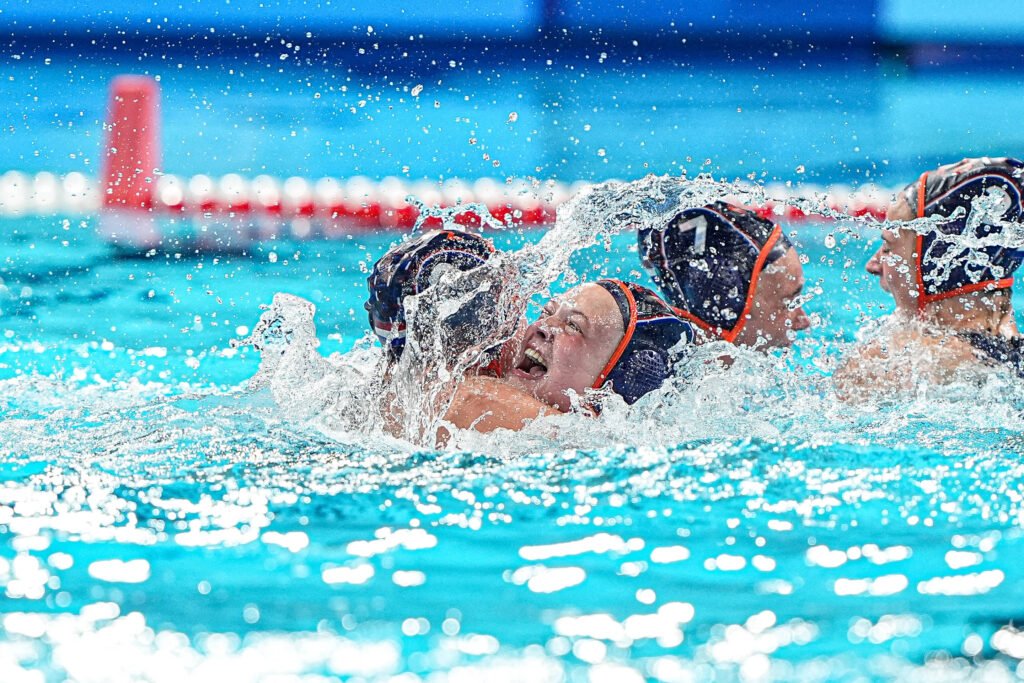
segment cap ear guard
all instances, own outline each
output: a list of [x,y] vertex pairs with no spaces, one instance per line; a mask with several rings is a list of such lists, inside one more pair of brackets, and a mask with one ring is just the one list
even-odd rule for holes
[[592,388],[599,389],[607,385],[628,404],[634,403],[643,396],[661,387],[664,382],[674,374],[674,369],[681,356],[679,346],[690,344],[694,338],[693,327],[652,291],[639,285],[618,280],[601,280],[596,283],[610,293],[615,300],[624,323],[624,334],[605,367],[598,376]]
[[611,385],[612,391],[622,396],[626,404],[633,404],[643,396],[660,388],[668,378],[672,376],[672,364],[669,360],[667,352],[647,348],[635,351],[629,363],[618,366],[607,375],[606,383]]

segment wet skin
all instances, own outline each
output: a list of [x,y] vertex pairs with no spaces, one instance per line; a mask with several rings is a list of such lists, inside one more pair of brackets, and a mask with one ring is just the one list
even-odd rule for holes
[[522,345],[515,359],[515,366],[507,376],[509,384],[562,411],[571,410],[569,389],[581,395],[594,384],[615,350],[625,331],[618,307],[612,295],[601,286],[589,283],[547,303],[541,318],[527,328]]
[[[867,272],[879,278],[881,288],[892,296],[898,310],[914,313],[917,309],[917,299],[916,278],[917,274],[916,255],[916,233],[908,229],[894,231],[885,228],[882,232],[882,244],[865,265]],[[915,219],[915,214],[904,198],[898,198],[889,208],[886,215],[888,221],[906,221]]]
[[757,281],[757,287],[749,313],[749,318],[735,339],[736,344],[759,348],[788,347],[792,345],[796,332],[809,328],[810,321],[802,306],[793,304],[803,291],[804,279],[802,267],[797,252],[791,246],[784,255],[762,271]]

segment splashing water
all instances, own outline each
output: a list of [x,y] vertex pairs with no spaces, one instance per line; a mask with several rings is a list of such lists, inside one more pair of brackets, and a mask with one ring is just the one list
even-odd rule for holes
[[[1024,599],[1021,570],[1024,472],[1019,462],[1024,394],[1016,380],[1000,372],[852,405],[837,399],[828,376],[845,342],[831,337],[800,339],[790,351],[770,356],[713,344],[696,349],[683,375],[630,407],[612,396],[598,420],[574,414],[537,420],[520,433],[462,433],[442,451],[431,440],[448,388],[498,340],[509,338],[531,299],[575,281],[573,253],[622,244],[622,233],[669,218],[681,205],[729,197],[744,187],[652,177],[633,184],[608,183],[572,199],[553,230],[531,245],[501,254],[467,277],[449,273],[410,306],[410,354],[389,370],[368,337],[344,353],[321,355],[317,310],[333,305],[279,293],[241,345],[202,360],[214,374],[259,347],[261,368],[245,386],[93,377],[118,363],[163,360],[154,350],[70,346],[55,351],[25,343],[5,345],[2,360],[67,353],[91,365],[66,373],[28,372],[3,380],[0,578],[4,579],[0,672],[42,671],[47,679],[107,680],[114,665],[129,679],[219,680],[228,668],[238,680],[361,678],[370,681],[439,677],[487,680],[1013,680],[1024,660],[1016,606]],[[479,339],[452,339],[444,326],[465,304],[495,293],[497,302]],[[390,437],[382,408],[389,394],[404,410],[401,439]],[[883,224],[845,219],[827,230],[848,235]],[[841,314],[844,295],[827,290],[819,299]]]
[[[329,363],[317,353],[312,303],[280,294],[245,343],[264,349],[260,371],[250,384],[253,389],[269,386],[284,416],[315,418],[335,436],[350,424],[362,435],[396,432],[412,442],[432,447],[439,427],[455,429],[442,421],[460,379],[516,334],[531,299],[549,295],[554,283],[574,284],[580,279],[569,263],[576,252],[601,244],[608,250],[615,234],[665,226],[683,209],[720,200],[761,203],[769,199],[763,187],[741,183],[723,183],[703,174],[694,179],[654,175],[632,182],[613,181],[591,186],[576,194],[559,209],[556,225],[538,240],[515,251],[500,252],[472,272],[446,271],[428,291],[407,300],[408,349],[392,367],[370,360],[374,353],[366,343]],[[641,433],[655,443],[674,443],[721,434],[747,434],[779,439],[782,432],[750,406],[771,401],[779,405],[805,405],[808,400],[835,402],[830,414],[844,429],[852,407],[835,400],[826,372],[834,366],[834,359],[804,344],[802,356],[814,360],[811,371],[794,359],[801,345],[781,359],[731,348],[728,354],[741,362],[730,370],[713,361],[725,352],[715,343],[702,349],[686,369],[687,379],[671,383],[631,408],[614,399],[602,420],[554,418],[539,420],[514,437],[460,433],[452,446],[514,454],[561,447],[595,447],[620,441],[624,433]],[[933,217],[904,222],[854,218],[829,207],[823,197],[784,199],[788,205],[838,221],[829,234],[835,247],[834,231],[857,237],[860,226],[933,232],[943,219]],[[475,213],[487,229],[506,229],[480,205],[434,208],[419,205],[419,224],[440,219],[444,228],[455,228],[458,217]],[[1015,245],[1021,226],[1006,222],[1004,233],[980,238],[970,229],[962,236],[943,236],[972,252],[999,239]],[[969,216],[969,226],[1002,214],[995,198],[986,195],[974,199]],[[480,307],[471,339],[466,339],[461,314]],[[984,378],[968,377],[950,393],[989,382],[989,372]],[[934,401],[943,388],[919,391],[921,401]],[[713,387],[727,387],[721,398],[704,392]],[[799,419],[787,422],[787,433],[800,429]],[[1018,395],[1013,384],[1001,388],[1005,395]],[[875,326],[868,336],[885,330]],[[814,297],[811,291],[799,305]],[[951,219],[964,215],[959,208]]]

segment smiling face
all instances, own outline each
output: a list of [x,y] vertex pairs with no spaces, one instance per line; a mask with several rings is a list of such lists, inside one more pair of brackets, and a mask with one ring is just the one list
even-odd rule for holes
[[804,286],[802,265],[794,248],[790,247],[783,256],[764,268],[757,280],[757,287],[750,309],[748,319],[734,340],[736,344],[760,348],[787,347],[792,345],[796,331],[807,329],[811,322],[798,301]]
[[571,389],[581,394],[594,384],[621,340],[625,332],[621,315],[615,300],[609,292],[598,284],[583,285],[547,303],[540,319],[527,328],[522,345],[516,357],[515,366],[507,376],[510,383],[562,411],[568,411],[571,407],[567,391]]
[[[916,281],[918,268],[916,251],[917,245],[917,234],[910,229],[896,230],[883,229],[882,234],[882,244],[878,251],[871,257],[866,265],[867,272],[879,278],[882,289],[893,296],[897,309],[910,312],[917,311],[917,288]],[[886,216],[887,220],[912,220],[917,216],[903,197],[899,197],[889,208]]]

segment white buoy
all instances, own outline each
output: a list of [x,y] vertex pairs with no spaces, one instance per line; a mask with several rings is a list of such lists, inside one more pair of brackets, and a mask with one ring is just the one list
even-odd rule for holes
[[183,206],[186,200],[186,184],[180,177],[172,175],[163,175],[157,178],[155,197],[158,207],[170,207],[177,208]]
[[234,208],[239,209],[249,208],[250,204],[250,185],[248,181],[239,174],[232,173],[224,176],[218,181],[217,192],[218,204],[223,206],[229,210]]
[[409,190],[409,194],[413,195],[427,207],[437,207],[443,205],[443,196],[440,187],[437,183],[429,181],[416,181]]
[[444,204],[453,206],[459,204],[466,204],[473,203],[475,199],[472,186],[460,179],[453,178],[444,181],[441,188]]
[[318,179],[313,187],[314,199],[319,209],[326,211],[332,210],[342,204],[344,199],[344,189],[340,182],[335,178],[331,177],[326,177]]
[[376,204],[379,200],[379,189],[378,184],[363,176],[353,176],[346,181],[345,186],[345,194],[347,202],[356,206],[356,207],[368,204]]
[[217,203],[216,189],[213,179],[206,175],[200,174],[190,178],[187,187],[187,200],[188,204],[197,209],[204,207],[208,207]]
[[503,199],[503,186],[491,178],[481,178],[473,183],[473,191],[477,202],[485,204],[488,208],[501,204]]
[[280,207],[281,203],[281,190],[277,180],[268,175],[260,175],[253,179],[250,189],[254,204],[265,209],[276,209]]
[[71,172],[64,176],[61,181],[62,186],[61,193],[61,204],[60,209],[69,213],[79,215],[93,213],[98,210],[100,205],[98,189],[87,176],[79,172]]
[[36,215],[51,215],[57,213],[62,192],[60,181],[55,174],[47,172],[39,172],[33,179],[30,200],[32,205],[29,210]]
[[0,177],[0,212],[9,216],[20,216],[26,214],[30,206],[31,180],[27,175],[17,171],[9,171]]
[[311,212],[313,205],[313,188],[307,179],[301,177],[293,176],[286,179],[282,186],[282,206],[285,211],[292,214]]

